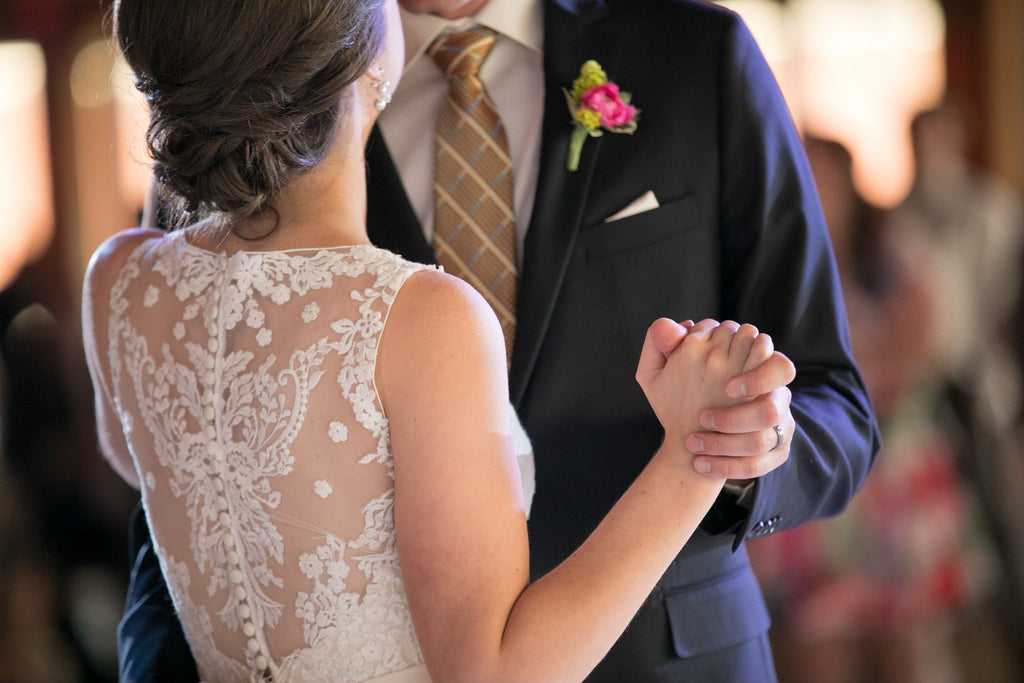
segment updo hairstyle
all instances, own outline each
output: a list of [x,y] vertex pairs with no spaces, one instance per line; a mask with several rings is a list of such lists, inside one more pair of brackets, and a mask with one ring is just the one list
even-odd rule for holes
[[340,114],[344,90],[367,70],[382,49],[385,29],[382,0],[116,0],[113,10],[115,38],[150,106],[147,146],[155,162],[154,171],[175,228],[213,215],[231,228],[241,220],[271,211],[277,195],[297,176],[317,165],[326,155]]

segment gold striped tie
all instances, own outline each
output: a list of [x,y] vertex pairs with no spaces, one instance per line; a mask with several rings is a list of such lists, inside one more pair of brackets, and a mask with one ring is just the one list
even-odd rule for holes
[[433,246],[439,262],[447,271],[471,283],[488,301],[497,315],[504,333],[507,355],[510,360],[515,327],[516,278],[512,172],[505,129],[477,73],[496,39],[496,32],[481,26],[474,26],[466,30],[441,36],[430,48],[430,55],[449,80],[449,92],[442,106],[437,125],[434,187],[435,205]]

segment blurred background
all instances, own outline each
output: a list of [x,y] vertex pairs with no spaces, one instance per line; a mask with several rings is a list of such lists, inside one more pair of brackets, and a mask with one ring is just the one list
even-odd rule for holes
[[[835,518],[753,542],[748,546],[773,611],[772,637],[782,682],[1006,683],[1024,681],[1024,468],[1021,383],[1024,319],[1020,294],[1024,230],[1024,2],[1015,0],[735,0],[722,3],[744,16],[771,64],[804,137],[834,241],[857,356],[882,423],[884,446],[876,468],[850,510]],[[137,496],[111,472],[97,451],[90,385],[80,342],[79,287],[88,258],[103,238],[137,222],[147,182],[144,141],[146,111],[107,41],[109,0],[0,0],[0,662],[0,681],[83,682],[116,680],[115,628],[122,611],[128,568],[127,521]]]

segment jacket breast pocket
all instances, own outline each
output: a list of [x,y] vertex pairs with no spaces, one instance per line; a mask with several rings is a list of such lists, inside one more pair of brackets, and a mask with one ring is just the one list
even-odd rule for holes
[[734,571],[714,583],[703,582],[690,586],[677,588],[666,593],[665,599],[674,650],[678,657],[685,658],[736,645],[761,635],[769,629],[771,621],[755,576],[747,567]]
[[607,256],[648,246],[671,238],[699,225],[700,217],[696,199],[691,195],[651,210],[609,222],[603,222],[586,227],[583,231],[584,244],[587,262]]

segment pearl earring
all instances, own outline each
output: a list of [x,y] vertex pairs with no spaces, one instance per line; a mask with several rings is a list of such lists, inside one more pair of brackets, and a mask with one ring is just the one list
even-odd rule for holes
[[377,111],[383,111],[391,101],[391,94],[389,90],[391,82],[384,78],[384,70],[380,67],[376,67],[370,73],[370,77],[372,81],[372,87],[376,90],[377,95],[374,101],[374,105]]

